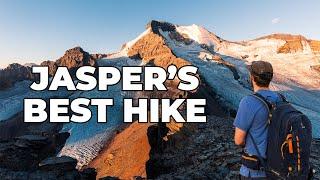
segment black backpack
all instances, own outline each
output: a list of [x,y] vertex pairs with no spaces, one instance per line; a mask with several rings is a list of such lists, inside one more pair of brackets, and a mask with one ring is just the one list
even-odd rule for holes
[[256,144],[251,134],[247,134],[252,138],[255,147],[258,153],[258,157],[267,175],[268,179],[309,179],[311,170],[309,160],[311,148],[312,134],[312,128],[310,120],[301,112],[297,110],[287,101],[283,95],[279,94],[282,100],[282,101],[275,104],[270,102],[261,95],[257,93],[252,95],[265,104],[268,109],[269,113],[268,121],[269,125],[268,134],[267,153],[267,160],[263,160]]

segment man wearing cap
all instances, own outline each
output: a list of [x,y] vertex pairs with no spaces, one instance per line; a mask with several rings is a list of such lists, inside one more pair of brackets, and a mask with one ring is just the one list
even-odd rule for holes
[[[268,117],[268,110],[266,106],[260,100],[253,96],[249,95],[244,97],[240,102],[237,114],[234,123],[235,129],[235,133],[234,140],[236,145],[244,146],[244,152],[250,156],[259,156],[259,153],[266,160],[267,139],[268,125],[267,121]],[[274,103],[280,101],[281,99],[277,93],[270,90],[269,85],[272,79],[273,75],[273,70],[272,66],[269,62],[261,61],[254,61],[251,65],[247,66],[250,73],[250,81],[251,81],[254,93],[257,93],[265,98],[269,101]],[[248,167],[243,163],[240,169],[240,175],[241,179],[266,179],[266,175],[262,168],[255,170]],[[255,142],[258,148],[259,152],[257,152],[254,143]],[[251,139],[248,135],[250,133],[252,137]],[[252,139],[253,138],[254,142],[253,143]]]

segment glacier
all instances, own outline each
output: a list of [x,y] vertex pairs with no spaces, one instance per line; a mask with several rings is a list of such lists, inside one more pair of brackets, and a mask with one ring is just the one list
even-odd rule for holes
[[[122,106],[124,98],[129,98],[134,96],[134,92],[126,91],[121,91],[121,81],[117,84],[109,87],[108,91],[100,91],[96,89],[89,91],[77,91],[68,98],[73,99],[81,97],[90,98],[114,98],[114,106],[107,108],[107,123],[97,123],[97,110],[96,106],[91,106],[89,107],[92,113],[92,117],[88,122],[84,123],[67,123],[63,125],[61,132],[69,132],[70,136],[67,140],[64,146],[58,154],[58,156],[69,156],[74,158],[78,160],[77,168],[81,169],[80,168],[88,164],[91,160],[97,156],[100,151],[107,143],[111,139],[114,132],[121,125],[123,125],[123,108]],[[137,60],[133,60],[127,57],[123,57],[119,54],[115,54],[115,55],[98,61],[98,66],[111,66],[116,67],[119,69],[124,66],[136,66],[141,64],[141,61]]]

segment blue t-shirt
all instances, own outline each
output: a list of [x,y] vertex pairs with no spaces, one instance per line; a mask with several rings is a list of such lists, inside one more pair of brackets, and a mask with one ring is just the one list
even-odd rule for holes
[[[245,96],[240,102],[236,117],[234,122],[234,126],[246,132],[250,132],[254,139],[258,147],[260,153],[263,158],[266,158],[267,139],[268,127],[268,110],[266,106],[260,100],[255,97],[251,96]],[[264,171],[254,170],[250,169],[243,165],[242,165],[240,169],[240,175],[248,177],[265,177],[266,175]],[[264,97],[269,101],[275,103],[280,101],[280,96],[275,92],[268,90],[260,90],[256,93],[258,93]],[[247,135],[245,143],[245,152],[252,155],[258,155],[258,154],[250,137]]]

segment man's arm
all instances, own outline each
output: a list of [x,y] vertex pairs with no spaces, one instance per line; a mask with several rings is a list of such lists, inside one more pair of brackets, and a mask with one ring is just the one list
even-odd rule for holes
[[245,145],[246,133],[245,131],[241,130],[241,129],[236,127],[235,130],[234,141],[236,145],[243,146]]
[[247,132],[251,126],[251,125],[253,122],[255,112],[254,108],[254,104],[252,104],[253,100],[251,96],[246,96],[248,97],[244,97],[240,102],[239,106],[235,120],[233,124],[235,126],[235,130],[234,141],[236,145],[240,145],[241,146],[245,145],[246,136]]

